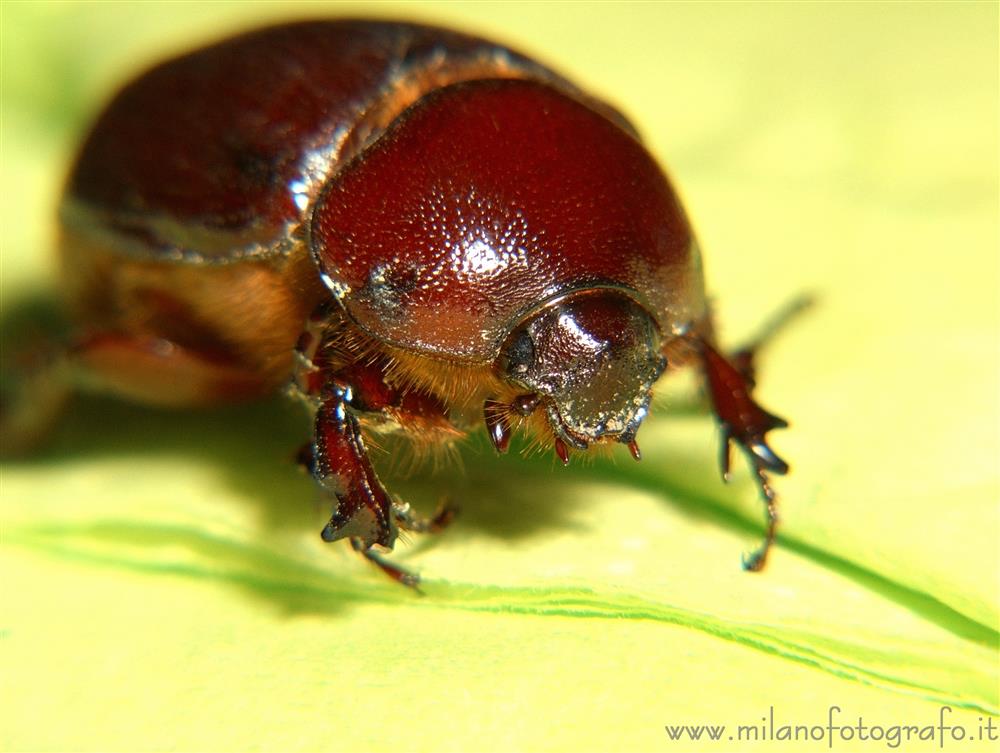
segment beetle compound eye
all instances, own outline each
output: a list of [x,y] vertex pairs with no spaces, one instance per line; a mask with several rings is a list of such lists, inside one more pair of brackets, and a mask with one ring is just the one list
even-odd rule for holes
[[500,369],[513,378],[525,379],[535,362],[535,345],[527,329],[522,329],[514,335],[502,356]]

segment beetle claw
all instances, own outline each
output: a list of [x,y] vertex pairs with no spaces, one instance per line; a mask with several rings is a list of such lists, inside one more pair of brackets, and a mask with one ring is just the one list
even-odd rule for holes
[[781,458],[775,454],[773,450],[762,440],[754,440],[746,443],[747,452],[752,456],[754,464],[759,468],[765,468],[780,475],[784,475],[788,472],[789,468],[788,464]]

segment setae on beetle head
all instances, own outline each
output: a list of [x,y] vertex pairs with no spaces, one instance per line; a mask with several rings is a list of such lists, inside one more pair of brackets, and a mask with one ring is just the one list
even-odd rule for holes
[[614,290],[604,289],[577,293],[550,302],[523,322],[506,341],[496,366],[508,383],[528,393],[515,402],[515,409],[523,413],[544,410],[553,435],[574,448],[584,450],[594,442],[610,440],[630,444],[634,442],[636,431],[647,413],[653,384],[663,372],[666,362],[660,351],[660,338],[656,324],[648,313],[631,299]]

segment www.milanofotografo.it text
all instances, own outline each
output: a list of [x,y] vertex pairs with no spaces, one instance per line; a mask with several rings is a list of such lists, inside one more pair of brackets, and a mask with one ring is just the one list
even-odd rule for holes
[[669,740],[686,743],[727,741],[740,742],[778,741],[824,743],[830,750],[842,744],[848,747],[859,742],[881,742],[890,750],[910,742],[923,741],[937,742],[940,748],[958,748],[971,742],[995,742],[1000,740],[1000,721],[996,716],[980,715],[975,724],[967,725],[955,723],[951,716],[954,711],[951,706],[941,706],[936,720],[919,723],[880,723],[867,721],[862,714],[850,719],[840,706],[833,705],[827,708],[826,719],[821,723],[807,724],[788,722],[776,717],[774,706],[754,724],[729,725],[721,724],[666,724],[664,728]]

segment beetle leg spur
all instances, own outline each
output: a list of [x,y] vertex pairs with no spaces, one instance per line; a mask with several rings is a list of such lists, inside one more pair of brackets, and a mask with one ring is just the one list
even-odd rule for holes
[[339,369],[326,362],[324,354],[323,314],[317,314],[311,320],[296,351],[297,360],[296,375],[291,392],[311,406],[315,413],[313,442],[300,453],[300,459],[323,489],[336,498],[338,506],[321,533],[325,542],[350,539],[351,546],[398,583],[416,588],[420,577],[395,565],[380,555],[379,549],[392,550],[400,529],[420,533],[441,531],[454,518],[454,508],[444,505],[432,518],[423,518],[414,514],[408,504],[392,499],[375,472],[366,449],[359,415],[391,420],[401,424],[440,424],[447,421],[445,407],[430,397],[392,388],[385,384],[376,364],[355,362]]

